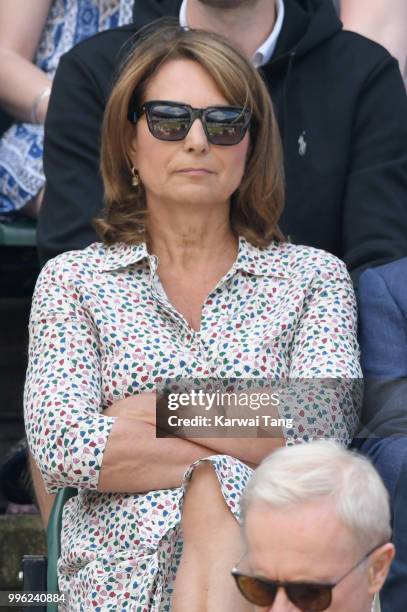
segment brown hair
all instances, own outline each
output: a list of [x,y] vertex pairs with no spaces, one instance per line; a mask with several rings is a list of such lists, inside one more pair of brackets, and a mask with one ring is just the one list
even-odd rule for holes
[[165,61],[177,59],[189,59],[197,62],[211,75],[221,93],[230,104],[251,107],[250,148],[242,183],[232,197],[230,220],[232,229],[237,236],[241,235],[254,245],[263,248],[273,240],[282,241],[284,237],[277,224],[282,211],[284,198],[284,180],[282,154],[278,126],[268,92],[260,76],[251,64],[222,37],[205,31],[181,28],[168,22],[146,27],[137,38],[134,50],[129,55],[109,98],[104,117],[102,132],[101,169],[105,191],[105,208],[103,217],[95,221],[95,226],[105,244],[120,242],[136,244],[146,240],[146,231],[148,219],[144,189],[131,185],[131,164],[128,153],[131,149],[133,134],[128,118],[128,109],[130,101],[135,99],[140,104],[148,81]]

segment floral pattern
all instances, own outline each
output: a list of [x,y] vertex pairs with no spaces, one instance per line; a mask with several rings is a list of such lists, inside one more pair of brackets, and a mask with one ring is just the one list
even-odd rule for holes
[[[145,244],[134,246],[119,244],[109,247],[96,243],[83,250],[64,253],[47,264],[41,272],[34,295],[30,324],[29,364],[25,393],[25,412],[28,441],[50,492],[69,485],[79,488],[79,495],[69,500],[64,510],[61,557],[58,564],[60,589],[72,595],[69,611],[107,610],[170,611],[172,589],[182,549],[180,530],[183,494],[194,465],[186,472],[182,487],[145,494],[100,494],[97,488],[103,453],[115,418],[103,416],[103,410],[117,399],[154,389],[157,383],[168,377],[198,378],[250,378],[351,380],[361,378],[356,337],[356,313],[353,289],[344,264],[330,254],[308,247],[274,243],[261,251],[240,237],[237,260],[207,298],[203,306],[200,331],[193,330],[168,300],[157,275],[157,257],[148,253]],[[347,445],[357,426],[357,413],[351,393],[323,383],[315,397],[292,399],[289,408],[282,406],[282,415],[294,418],[293,430],[285,432],[289,443],[329,434]],[[210,457],[228,506],[238,519],[239,499],[251,471],[244,463],[225,454]]]
[[[61,55],[83,40],[101,31],[131,22],[133,0],[53,0],[46,24],[33,62],[52,79],[57,68]],[[29,202],[41,190],[45,183],[42,161],[44,130],[43,126],[25,122],[20,122],[12,125],[0,139],[0,220],[13,220],[16,216],[16,212]]]

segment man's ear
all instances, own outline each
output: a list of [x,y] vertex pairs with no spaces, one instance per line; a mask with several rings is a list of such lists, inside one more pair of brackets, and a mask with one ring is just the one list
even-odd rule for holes
[[372,595],[379,592],[383,585],[387,577],[390,566],[395,554],[395,546],[391,543],[386,543],[375,551],[370,558],[370,563],[368,571],[368,584],[369,582],[368,592]]

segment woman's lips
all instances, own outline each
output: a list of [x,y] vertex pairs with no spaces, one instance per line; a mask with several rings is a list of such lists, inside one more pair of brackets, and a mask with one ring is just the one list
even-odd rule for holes
[[196,176],[203,176],[208,175],[213,173],[213,172],[205,168],[187,168],[177,171],[180,173]]

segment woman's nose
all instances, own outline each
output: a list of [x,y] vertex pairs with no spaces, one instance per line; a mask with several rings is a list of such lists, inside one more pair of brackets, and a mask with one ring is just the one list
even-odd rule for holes
[[288,599],[284,589],[280,587],[277,592],[277,594],[273,604],[270,608],[267,609],[267,612],[297,612],[300,610]]
[[207,137],[201,120],[198,118],[193,122],[189,131],[185,139],[185,147],[188,151],[193,152],[204,152],[208,149],[209,145]]

